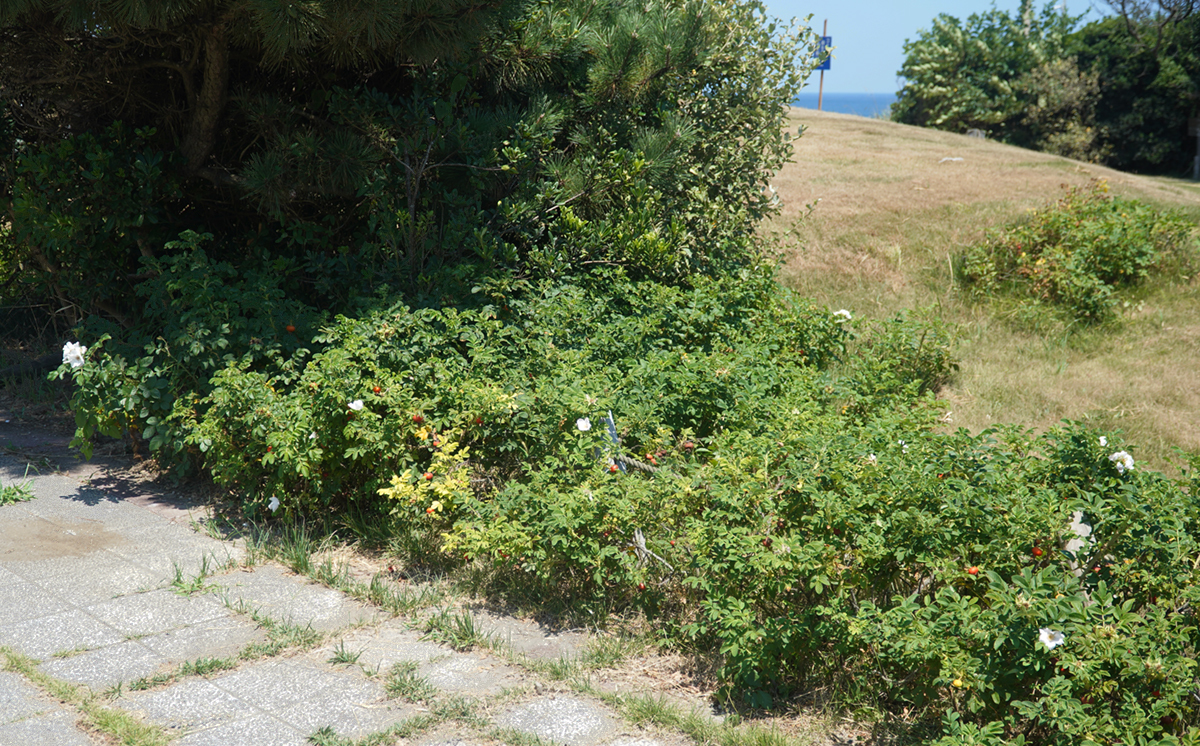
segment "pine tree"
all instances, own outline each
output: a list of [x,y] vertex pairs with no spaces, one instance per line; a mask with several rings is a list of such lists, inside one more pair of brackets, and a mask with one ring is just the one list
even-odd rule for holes
[[257,88],[265,75],[277,86],[299,88],[314,76],[352,74],[402,66],[460,53],[480,32],[502,0],[436,0],[432,2],[377,0],[1,0],[0,9],[0,92],[25,136],[61,137],[64,132],[92,129],[118,118],[139,126],[160,126],[173,133],[186,173],[221,179],[210,163],[231,90]]
[[[169,0],[0,0],[0,88],[23,151],[6,187],[15,241],[61,301],[137,323],[133,289],[171,240],[186,228],[216,234],[207,250],[234,263],[273,257],[300,271],[308,301],[338,307],[382,284],[409,292],[495,270],[522,277],[556,275],[598,262],[667,278],[728,269],[751,259],[754,225],[777,207],[765,193],[766,181],[791,151],[783,114],[807,71],[796,63],[808,35],[770,24],[758,0],[422,0]],[[114,185],[105,189],[82,189],[78,175]]]

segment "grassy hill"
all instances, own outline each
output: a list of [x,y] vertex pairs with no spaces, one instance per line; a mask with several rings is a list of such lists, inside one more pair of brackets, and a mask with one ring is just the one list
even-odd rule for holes
[[955,260],[990,229],[1021,219],[1027,212],[1060,197],[1065,187],[1104,178],[1115,194],[1182,211],[1192,220],[1200,223],[1200,184],[1186,180],[1139,176],[976,138],[853,116],[793,108],[790,129],[805,127],[793,160],[772,182],[784,202],[784,212],[773,228],[792,231],[799,244],[787,253],[782,279],[791,287],[832,307],[852,310],[858,320],[885,318],[900,310],[924,309],[955,328],[962,367],[956,380],[941,392],[953,427],[964,426],[975,432],[996,423],[1018,423],[1041,430],[1063,419],[1087,421],[1100,429],[1124,431],[1140,461],[1169,470],[1174,447],[1200,453],[1200,277],[1156,278],[1136,292],[1117,322],[1094,328],[1049,323],[1033,324],[1010,317],[1003,305],[974,303],[954,280]]

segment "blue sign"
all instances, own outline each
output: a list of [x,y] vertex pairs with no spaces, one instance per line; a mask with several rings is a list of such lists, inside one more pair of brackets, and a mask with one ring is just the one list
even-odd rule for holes
[[832,48],[832,36],[821,36],[817,47],[813,53],[813,58],[821,61],[812,69],[824,71],[830,70],[831,56],[828,51]]

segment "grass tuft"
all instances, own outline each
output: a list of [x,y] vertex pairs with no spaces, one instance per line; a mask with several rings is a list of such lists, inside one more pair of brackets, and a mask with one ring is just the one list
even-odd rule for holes
[[338,665],[356,665],[361,655],[361,651],[351,651],[346,648],[344,640],[339,640],[338,644],[333,653],[327,662]]
[[436,696],[438,690],[424,677],[419,674],[417,664],[412,661],[404,661],[394,665],[388,675],[384,686],[388,697],[412,703],[425,702]]
[[123,746],[168,746],[170,740],[163,728],[142,722],[123,710],[104,707],[99,701],[104,695],[93,695],[87,687],[77,686],[56,679],[39,670],[35,661],[6,647],[0,647],[0,656],[3,660],[3,669],[17,673],[51,696],[76,709],[88,728],[99,732],[112,741]]
[[430,640],[444,644],[459,652],[465,652],[478,647],[494,647],[497,643],[488,635],[484,633],[477,627],[473,614],[467,609],[455,614],[447,607],[425,619],[424,627],[425,633],[421,640]]

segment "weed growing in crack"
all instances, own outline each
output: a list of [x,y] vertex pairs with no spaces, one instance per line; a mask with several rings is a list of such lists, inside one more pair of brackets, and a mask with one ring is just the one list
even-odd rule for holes
[[357,663],[362,651],[351,651],[346,648],[344,640],[339,640],[338,644],[333,653],[327,662],[332,664],[353,665]]
[[473,615],[470,611],[465,610],[455,615],[450,609],[445,608],[426,619],[424,623],[424,634],[421,640],[432,640],[446,645],[459,652],[465,652],[477,647],[495,647],[498,643],[478,628]]
[[335,588],[339,588],[349,583],[349,571],[347,566],[343,565],[336,568],[330,559],[326,559],[314,567],[310,574],[311,578],[325,585]]
[[550,742],[543,739],[534,734],[510,728],[495,728],[486,733],[490,738],[510,746],[550,746]]
[[177,594],[183,596],[189,596],[205,592],[213,586],[205,582],[208,577],[213,574],[213,569],[210,563],[210,555],[204,555],[201,560],[201,564],[196,574],[189,579],[185,579],[183,568],[177,563],[173,563],[173,578],[171,585]]
[[440,719],[431,715],[422,714],[408,718],[384,730],[363,737],[355,741],[338,736],[329,725],[311,734],[306,742],[312,746],[390,746],[400,739],[411,739],[427,731],[440,723]]
[[404,661],[394,665],[389,673],[384,686],[388,697],[414,703],[427,701],[436,696],[438,690],[417,672],[418,665],[412,661]]
[[6,485],[0,486],[0,505],[5,505],[32,500],[34,496],[30,487],[30,481],[28,478],[29,466],[27,466],[25,472],[25,481],[19,484]]
[[354,746],[355,742],[352,739],[339,736],[331,726],[324,726],[314,732],[306,739],[306,743],[312,746]]
[[159,673],[149,677],[143,677],[133,681],[128,684],[129,691],[144,691],[168,684],[174,681],[176,677],[173,673]]
[[477,727],[485,726],[487,721],[475,712],[479,706],[479,702],[472,698],[459,695],[452,695],[447,697],[434,699],[430,704],[430,708],[434,715],[445,721],[455,721]]
[[229,670],[236,667],[238,662],[236,658],[201,658],[181,664],[177,671],[177,676],[186,676],[190,675],[207,676],[222,671]]

